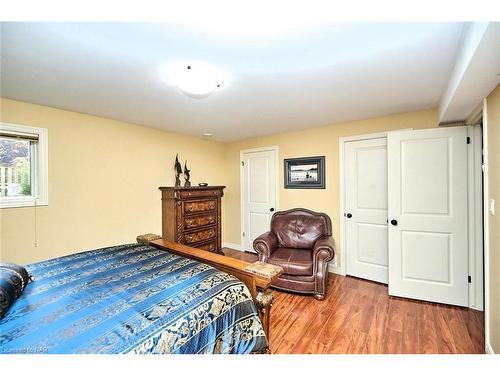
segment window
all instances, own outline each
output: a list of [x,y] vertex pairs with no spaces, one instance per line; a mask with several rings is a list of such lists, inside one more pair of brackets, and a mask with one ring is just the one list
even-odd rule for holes
[[22,125],[0,123],[0,208],[17,207],[22,207],[48,204],[48,192],[47,129],[30,127]]

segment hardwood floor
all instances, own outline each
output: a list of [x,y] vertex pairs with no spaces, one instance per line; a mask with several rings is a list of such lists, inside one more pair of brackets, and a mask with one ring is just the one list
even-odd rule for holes
[[[327,297],[324,301],[318,301],[309,296],[274,291],[275,299],[271,312],[270,331],[270,351],[275,354],[296,353],[320,354],[337,353],[448,353],[484,353],[484,313],[475,310],[452,306],[388,296],[387,285],[356,278],[330,274]],[[257,255],[224,248],[224,253],[229,256],[248,261],[257,261]]]

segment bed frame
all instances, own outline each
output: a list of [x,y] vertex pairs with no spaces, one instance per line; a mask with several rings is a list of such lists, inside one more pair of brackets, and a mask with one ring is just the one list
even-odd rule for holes
[[245,270],[251,263],[199,249],[161,239],[150,241],[148,245],[179,255],[193,259],[210,265],[222,271],[230,274],[236,277],[244,283],[250,291],[253,299],[256,306],[267,337],[269,338],[269,328],[270,312],[274,298],[273,294],[268,289],[269,287],[281,273],[276,275],[271,278],[264,277]]

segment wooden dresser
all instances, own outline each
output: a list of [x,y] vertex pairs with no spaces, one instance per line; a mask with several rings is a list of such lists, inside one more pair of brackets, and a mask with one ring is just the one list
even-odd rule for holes
[[215,186],[181,188],[163,187],[158,188],[162,191],[162,235],[165,240],[176,242],[197,248],[217,253],[222,254],[221,225],[221,199],[225,186]]

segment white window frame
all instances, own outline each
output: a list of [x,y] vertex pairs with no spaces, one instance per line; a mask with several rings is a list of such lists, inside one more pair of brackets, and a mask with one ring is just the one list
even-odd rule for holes
[[34,149],[32,161],[35,165],[32,169],[34,175],[32,178],[32,196],[8,197],[0,197],[0,208],[13,208],[20,207],[43,206],[48,205],[48,130],[44,128],[39,128],[16,124],[0,122],[0,129],[7,131],[18,132],[38,135],[39,140],[34,145]]

